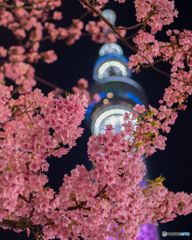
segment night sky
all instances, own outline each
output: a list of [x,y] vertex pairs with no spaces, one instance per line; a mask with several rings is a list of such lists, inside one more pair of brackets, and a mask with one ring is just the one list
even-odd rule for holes
[[[191,146],[192,127],[191,123],[192,119],[192,98],[190,95],[186,111],[180,111],[177,119],[175,125],[173,125],[170,133],[166,135],[168,138],[166,148],[163,152],[159,150],[153,155],[146,159],[149,178],[154,179],[162,174],[166,179],[163,185],[175,193],[184,191],[189,194],[192,192],[191,175],[192,167]],[[98,53],[102,44],[97,44],[91,41],[90,37],[86,36],[77,41],[75,45],[71,46],[67,46],[63,39],[52,44],[49,40],[41,43],[41,51],[54,49],[59,58],[54,64],[48,64],[41,62],[34,66],[36,69],[36,76],[40,77],[70,92],[72,87],[75,86],[79,78],[84,78],[88,80],[90,85],[93,83],[92,74],[93,67],[99,56]],[[92,165],[87,156],[87,145],[88,139],[92,134],[83,121],[82,126],[85,130],[83,136],[77,140],[77,145],[71,150],[69,154],[61,158],[49,158],[50,168],[48,174],[50,187],[57,191],[62,184],[64,174],[70,174],[70,172],[77,165],[84,164],[89,171]],[[169,78],[159,73],[152,69],[142,69],[139,74],[133,73],[132,78],[140,84],[144,89],[147,95],[149,104],[157,108],[159,107],[158,100],[162,98],[165,88],[169,86]],[[179,12],[178,18],[176,18],[174,23],[164,28],[162,32],[158,32],[157,39],[163,41],[168,41],[165,32],[169,29],[176,29],[180,30],[187,29],[191,29],[192,18],[190,0],[175,0],[175,4],[176,8]],[[111,3],[107,4],[105,9],[109,8],[115,11],[117,15],[116,26],[124,26],[128,27],[136,24],[135,11],[133,1],[127,0],[125,4],[121,4],[111,1]],[[164,239],[161,235],[162,231],[173,232],[191,232],[191,237],[179,237],[179,239],[192,239],[192,214],[185,216],[179,216],[173,221],[159,226],[160,239]],[[77,0],[64,1],[61,8],[64,18],[56,25],[64,27],[70,26],[72,17],[76,19],[83,14],[85,10]],[[0,229],[1,240],[23,240],[27,239],[26,233],[18,234],[8,230]],[[15,44],[12,34],[0,27],[1,36],[0,45],[8,46]],[[155,66],[169,74],[169,64],[165,63],[159,63]],[[43,93],[47,94],[52,88],[38,82],[37,87],[41,89]],[[123,45],[120,40],[117,43],[122,47],[125,56],[129,57],[133,52]],[[85,19],[85,23],[93,18],[89,14]],[[177,237],[165,237],[168,239],[174,239]],[[33,239],[32,234],[29,239]],[[133,34],[133,31],[127,34]]]

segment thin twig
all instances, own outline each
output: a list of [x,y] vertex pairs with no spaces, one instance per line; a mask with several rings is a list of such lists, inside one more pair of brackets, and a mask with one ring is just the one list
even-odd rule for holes
[[[80,18],[78,18],[79,21],[83,20],[89,13],[88,9]],[[74,26],[73,22],[71,25],[66,28],[68,30]]]
[[44,37],[39,40],[35,41],[36,42],[31,42],[30,45],[24,44],[26,45],[21,46],[24,48],[28,48],[32,47],[35,43],[43,41],[50,39],[51,39],[51,35],[48,35]]
[[80,21],[86,17],[89,13],[89,11],[86,11],[78,20]]
[[22,90],[23,85],[21,85],[23,84],[19,85],[15,88],[11,94],[11,96],[12,96],[17,93],[21,88]]
[[143,25],[149,20],[152,15],[153,15],[154,11],[151,11],[151,12],[147,18],[143,21],[142,22],[130,27],[122,27],[120,28],[116,27],[117,30],[131,30],[139,27]]
[[63,92],[61,93],[65,93],[67,92],[63,89],[54,84],[51,83],[37,76],[33,77],[36,78],[34,79],[45,84],[55,89],[58,88]]
[[30,201],[28,201],[25,197],[20,194],[19,195],[20,199],[21,198],[28,203],[30,203]]

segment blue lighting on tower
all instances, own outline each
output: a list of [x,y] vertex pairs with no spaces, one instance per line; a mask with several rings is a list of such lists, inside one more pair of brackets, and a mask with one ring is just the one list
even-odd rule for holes
[[[96,103],[94,99],[89,105],[86,112],[85,118],[86,120],[90,119],[92,110]],[[128,98],[133,100],[136,104],[142,105],[143,104],[138,97],[133,94],[134,93],[129,92],[126,94]],[[104,99],[106,97],[107,93],[105,92],[101,93],[99,95],[101,99]],[[111,92],[114,94],[118,94],[119,91],[117,90]]]
[[133,94],[134,93],[128,92],[127,95],[127,97],[131,99],[136,103],[140,105],[142,105],[143,104],[138,97]]

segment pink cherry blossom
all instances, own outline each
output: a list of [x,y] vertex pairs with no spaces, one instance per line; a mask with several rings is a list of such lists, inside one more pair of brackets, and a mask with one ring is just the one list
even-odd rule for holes
[[62,13],[57,11],[54,11],[53,18],[55,20],[61,20],[62,18]]
[[[0,70],[0,141],[1,145],[0,154],[0,220],[3,228],[3,220],[17,221],[21,229],[12,229],[19,232],[25,228],[29,236],[31,229],[39,225],[42,230],[43,239],[77,239],[80,234],[83,238],[100,239],[106,239],[109,235],[114,238],[125,239],[136,239],[140,230],[140,224],[148,223],[158,225],[157,221],[166,222],[171,221],[178,215],[185,215],[192,212],[192,195],[183,192],[173,193],[163,186],[163,178],[159,177],[145,186],[139,185],[146,173],[146,167],[142,160],[142,155],[149,156],[159,150],[165,150],[167,138],[163,134],[171,131],[171,127],[177,119],[179,110],[185,110],[188,97],[192,94],[191,80],[192,76],[192,59],[191,54],[192,32],[188,30],[169,30],[165,33],[170,38],[169,42],[161,42],[156,39],[156,32],[161,31],[162,27],[171,23],[178,14],[173,1],[163,0],[135,0],[137,22],[145,21],[146,25],[150,27],[150,33],[144,28],[138,31],[132,40],[135,44],[136,54],[130,57],[129,67],[135,67],[134,71],[139,72],[142,65],[150,65],[160,58],[170,64],[170,85],[166,88],[158,109],[151,106],[146,110],[144,105],[137,105],[133,108],[134,112],[125,114],[123,126],[125,131],[115,134],[113,125],[106,125],[104,134],[94,135],[89,138],[88,145],[89,160],[93,163],[95,168],[88,172],[84,166],[77,165],[71,172],[71,176],[65,175],[58,193],[46,186],[48,179],[44,172],[49,171],[48,157],[53,156],[60,158],[65,155],[76,145],[76,141],[83,133],[83,129],[79,127],[84,117],[89,102],[93,101],[97,102],[101,99],[98,94],[91,96],[87,89],[89,83],[83,78],[79,79],[77,86],[72,88],[75,95],[71,94],[65,98],[61,97],[62,92],[57,89],[46,96],[38,89],[32,90],[36,83],[34,79],[35,69],[30,63],[37,63],[41,58],[47,63],[51,63],[57,60],[57,54],[52,50],[38,51],[44,39],[48,39],[53,42],[64,39],[66,44],[71,45],[84,36],[84,30],[90,35],[92,40],[98,43],[106,42],[110,43],[115,42],[118,38],[105,21],[101,20],[85,23],[79,19],[73,19],[71,25],[57,28],[55,24],[48,20],[62,20],[62,13],[54,10],[61,5],[61,0],[31,1],[24,2],[16,0],[14,9],[10,2],[1,1],[0,26],[4,27],[11,31],[20,42],[19,46],[12,46],[7,49],[0,47],[0,57],[4,57]],[[7,87],[4,81],[5,77],[19,85],[19,98],[12,98],[13,86]],[[99,12],[109,0],[95,0],[91,6]],[[91,13],[88,0],[79,0]],[[123,38],[127,32],[118,26],[116,29]],[[120,4],[126,0],[118,0]],[[51,127],[53,134],[48,131]],[[35,239],[39,238],[37,233]]]
[[143,105],[136,104],[134,108],[135,111],[139,113],[144,113],[142,112],[146,111],[145,106]]

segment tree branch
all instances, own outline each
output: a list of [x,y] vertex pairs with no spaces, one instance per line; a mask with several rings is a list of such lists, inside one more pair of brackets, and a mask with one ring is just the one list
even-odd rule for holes
[[130,27],[126,27],[116,28],[118,30],[131,30],[139,27],[143,25],[149,20],[152,15],[153,15],[154,11],[151,11],[151,12],[147,18],[143,21],[142,22]]
[[36,80],[43,83],[48,86],[49,86],[55,89],[58,88],[62,91],[63,94],[68,93],[63,89],[61,88],[56,85],[49,82],[37,76],[34,77],[35,79]]
[[24,229],[29,228],[33,227],[34,228],[41,227],[41,225],[33,225],[32,221],[28,218],[24,218],[20,217],[21,218],[17,221],[13,220],[3,219],[1,223],[0,221],[0,226],[2,227],[6,227],[14,229],[17,229],[26,230]]

